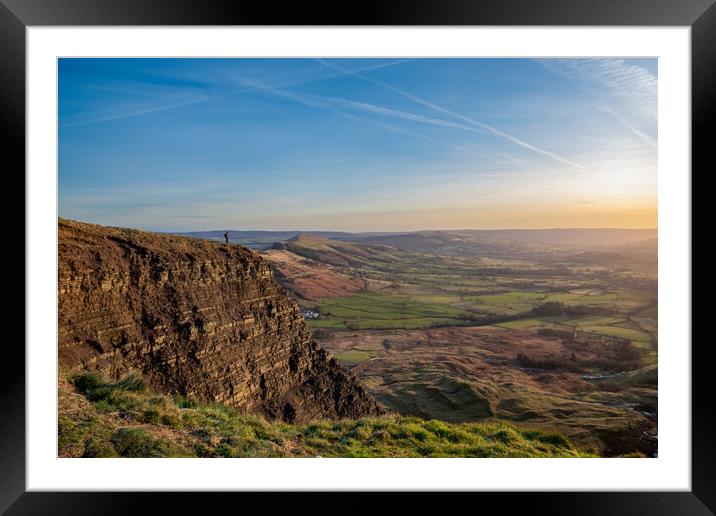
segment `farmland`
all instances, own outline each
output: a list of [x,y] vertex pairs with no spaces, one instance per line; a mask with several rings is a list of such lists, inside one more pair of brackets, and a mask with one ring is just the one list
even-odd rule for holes
[[[280,243],[265,252],[282,283],[303,307],[317,312],[318,318],[306,320],[315,337],[339,362],[353,369],[373,396],[388,409],[406,415],[460,423],[485,420],[503,421],[547,431],[558,431],[605,454],[656,453],[658,315],[655,246],[638,243],[620,249],[605,243],[609,251],[542,242],[527,234],[525,242],[489,239],[473,245],[473,240],[430,234],[429,238],[403,237],[392,240],[388,237],[341,241],[305,234]],[[631,255],[635,245],[640,252]]]

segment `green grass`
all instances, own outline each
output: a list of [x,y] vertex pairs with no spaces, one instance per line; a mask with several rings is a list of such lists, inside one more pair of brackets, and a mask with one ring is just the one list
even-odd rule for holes
[[648,334],[634,329],[621,327],[621,326],[598,325],[596,326],[587,326],[579,327],[582,331],[623,338],[635,341],[648,342],[652,339]]
[[623,317],[606,316],[596,315],[591,315],[589,316],[583,316],[565,321],[565,324],[573,325],[578,327],[595,326],[605,326],[622,323],[627,320]]
[[557,328],[570,329],[564,324],[570,324],[570,320],[568,316],[547,316],[536,318],[534,317],[493,324],[499,328],[515,329],[544,328]]
[[551,293],[545,298],[545,302],[555,301],[556,302],[561,302],[568,305],[594,305],[609,304],[613,303],[619,299],[616,293],[590,294],[582,294],[567,292],[562,292],[558,293]]
[[466,300],[473,302],[477,304],[496,305],[500,306],[507,305],[527,305],[531,306],[536,302],[540,302],[545,299],[546,294],[544,292],[522,291],[510,291],[497,294],[466,297]]
[[633,386],[658,386],[658,366],[654,364],[628,373],[614,383],[618,383],[621,387]]
[[[570,329],[575,327],[582,332],[623,338],[633,341],[636,346],[651,350],[651,337],[648,333],[631,328],[610,324],[611,321],[618,322],[624,322],[624,319],[604,317],[597,317],[593,322],[588,318],[571,319],[566,316],[557,316],[553,317],[528,318],[494,324],[493,326],[508,329],[556,328],[557,329]],[[600,322],[604,324],[592,324],[595,322]]]
[[546,322],[540,318],[528,318],[526,319],[522,319],[500,323],[499,323],[493,325],[501,328],[512,329],[526,329],[530,328],[551,327],[552,325]]
[[[307,321],[311,329],[361,330],[374,329],[418,329],[443,326],[459,326],[476,324],[480,314],[521,316],[530,312],[534,306],[547,301],[558,301],[572,306],[577,305],[627,307],[634,303],[648,302],[650,293],[637,290],[622,290],[611,292],[584,289],[576,292],[543,292],[514,290],[493,294],[475,296],[471,295],[431,294],[407,295],[375,293],[360,293],[349,296],[320,300],[319,309],[323,315],[320,319]],[[508,329],[551,328],[569,329],[576,326],[579,331],[628,339],[638,343],[649,343],[655,333],[650,326],[642,327],[643,321],[634,321],[627,315],[597,315],[582,316],[528,317],[522,319],[493,324],[498,327]],[[348,357],[345,362],[356,363],[367,358]],[[472,305],[473,312],[464,309],[465,304]]]
[[560,302],[568,306],[607,307],[621,310],[632,311],[651,302],[654,294],[645,291],[625,289],[612,292],[584,289],[577,291],[554,291],[550,292],[548,287],[544,291],[526,290],[512,290],[490,294],[472,295],[464,295],[464,301],[472,304],[474,309],[478,311],[492,314],[513,315],[528,312],[537,305],[548,302]]
[[60,456],[89,457],[436,457],[591,457],[594,453],[579,449],[559,434],[534,430],[521,429],[505,423],[473,423],[457,424],[394,415],[353,420],[321,421],[296,425],[268,421],[244,414],[230,407],[159,395],[147,389],[135,390],[82,375],[74,378],[75,388],[91,401],[91,409],[72,412],[72,418],[61,410],[58,424]]
[[472,323],[472,314],[458,307],[452,306],[451,302],[459,302],[459,296],[435,295],[402,295],[371,293],[360,293],[354,295],[321,300],[319,306],[322,317],[309,323],[311,328],[358,329],[424,328],[445,325],[463,325]]

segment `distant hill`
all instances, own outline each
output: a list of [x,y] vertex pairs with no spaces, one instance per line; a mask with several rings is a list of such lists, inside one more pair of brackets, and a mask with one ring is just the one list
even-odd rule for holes
[[618,229],[606,228],[584,229],[561,229],[548,229],[526,230],[522,229],[504,230],[472,230],[456,231],[455,233],[487,241],[508,241],[518,243],[532,243],[536,244],[581,247],[598,247],[638,242],[650,239],[655,239],[657,235],[657,229]]
[[[246,231],[228,230],[230,242],[238,244],[255,249],[265,249],[270,248],[273,243],[291,239],[302,233],[301,231]],[[181,236],[202,239],[220,241],[224,241],[224,234],[226,230],[211,230],[209,231],[201,231],[172,233]],[[351,233],[339,232],[311,232],[311,234],[337,239],[355,237]]]
[[355,241],[365,244],[388,246],[404,250],[451,256],[456,255],[481,253],[486,254],[492,254],[499,251],[505,251],[510,247],[509,242],[502,243],[498,242],[484,242],[469,235],[465,235],[451,231],[429,231],[377,236],[359,237]]
[[[246,231],[228,230],[230,242],[261,250],[272,248],[275,243],[287,242],[307,248],[315,248],[321,239],[370,245],[387,246],[405,250],[449,256],[469,254],[502,255],[533,249],[551,249],[618,252],[625,246],[630,246],[630,254],[642,251],[652,253],[657,239],[657,229],[550,229],[530,230],[516,229],[512,230],[440,230],[405,232],[378,232],[356,233],[332,231]],[[209,240],[224,241],[224,230],[173,233],[177,235]],[[315,240],[310,242],[312,236]]]
[[391,251],[390,247],[366,244],[362,241],[358,244],[351,242],[327,238],[323,235],[309,234],[300,234],[284,242],[273,243],[273,249],[288,250],[298,255],[325,263],[342,267],[348,267],[360,265],[368,259]]
[[492,254],[509,252],[521,248],[542,248],[546,247],[596,249],[628,244],[635,245],[656,237],[656,230],[601,229],[547,229],[543,230],[467,230],[445,231],[423,231],[390,235],[370,236],[356,236],[356,242],[387,245],[403,249],[437,254],[450,255],[468,253]]

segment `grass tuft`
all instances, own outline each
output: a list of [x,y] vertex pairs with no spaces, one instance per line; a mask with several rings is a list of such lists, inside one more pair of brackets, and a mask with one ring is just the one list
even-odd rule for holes
[[476,423],[454,424],[441,421],[394,415],[354,420],[326,421],[321,420],[303,424],[290,424],[266,421],[223,405],[204,403],[181,396],[170,397],[152,392],[141,378],[133,374],[113,383],[107,382],[94,372],[73,377],[74,388],[90,402],[90,409],[59,415],[59,455],[79,457],[457,457],[573,457],[594,456],[589,451],[576,449],[564,436],[531,430],[521,430],[506,423]]

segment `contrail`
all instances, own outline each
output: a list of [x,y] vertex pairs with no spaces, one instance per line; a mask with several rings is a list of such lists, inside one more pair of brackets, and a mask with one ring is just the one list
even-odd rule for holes
[[396,110],[367,103],[338,98],[323,97],[323,99],[346,106],[351,108],[391,117],[417,122],[444,127],[459,129],[484,134],[484,131],[475,127],[437,118],[428,117],[408,112]]
[[[80,127],[110,121],[133,117],[158,112],[171,110],[188,105],[228,96],[240,92],[240,90],[230,90],[226,92],[200,96],[189,100],[181,101],[169,104],[145,107],[115,113],[103,114],[98,114],[93,118],[91,117],[76,121],[69,121],[65,123],[60,122],[60,128],[69,128]],[[412,61],[417,58],[406,58],[393,61],[379,63],[359,68],[358,71],[366,71],[389,67]],[[321,81],[335,77],[340,75],[333,75],[335,76],[316,77],[300,80],[284,86],[285,87]],[[119,91],[126,92],[126,89],[113,88],[105,86],[90,85],[90,87],[112,91]],[[147,93],[134,91],[134,93],[139,93],[147,95]]]
[[157,112],[171,110],[180,107],[205,101],[210,97],[204,96],[200,97],[170,104],[141,108],[139,109],[104,115],[100,115],[95,118],[91,118],[84,120],[74,122],[60,123],[60,128],[69,128],[85,126],[108,121],[123,119]]
[[649,136],[632,125],[631,123],[608,106],[604,106],[603,110],[608,113],[628,129],[648,146],[653,149],[657,149],[657,143]]
[[[440,119],[432,118],[373,105],[339,98],[306,95],[274,88],[249,79],[235,78],[236,81],[244,85],[278,96],[290,99],[304,105],[318,109],[325,110],[344,117],[355,120],[361,119],[331,105],[336,104],[356,110],[379,114],[396,118],[445,127],[460,129],[472,132],[483,132],[476,128]],[[443,142],[432,137],[409,131],[378,122],[372,122],[376,125],[392,132],[399,132],[446,145],[457,150],[470,151],[462,147]]]
[[410,121],[480,133],[485,132],[475,127],[450,121],[392,109],[367,103],[340,98],[301,94],[287,90],[278,89],[249,79],[235,78],[235,80],[243,85],[275,95],[293,100],[307,106],[328,111],[355,119],[356,117],[332,106],[337,105],[354,110],[362,111]]
[[581,170],[585,170],[584,166],[569,160],[549,151],[542,149],[484,123],[454,112],[420,98],[392,85],[376,80],[361,74],[327,62],[321,59],[317,59],[318,62],[328,67],[373,83],[387,89],[395,92],[409,99],[426,107],[459,119],[470,124],[481,128],[493,134],[532,151],[549,157],[562,163],[572,166]]
[[445,145],[451,148],[465,152],[471,152],[470,149],[461,146],[448,143],[435,138],[434,137],[415,132],[406,130],[392,125],[376,122],[376,125],[385,129],[392,132],[404,134],[408,135],[429,141]]
[[235,78],[233,79],[245,86],[263,91],[270,94],[290,99],[307,106],[331,112],[338,115],[355,120],[359,118],[354,115],[352,115],[313,99],[308,96],[274,88],[252,80],[240,78]]

